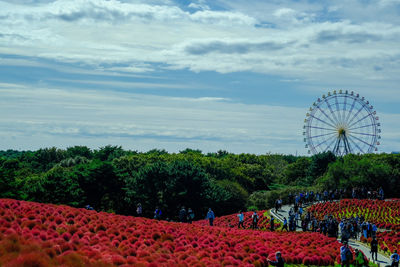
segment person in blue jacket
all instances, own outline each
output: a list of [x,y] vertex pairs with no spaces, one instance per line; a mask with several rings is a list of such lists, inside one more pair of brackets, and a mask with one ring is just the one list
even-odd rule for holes
[[213,226],[213,222],[215,218],[214,212],[213,212],[211,208],[209,208],[209,210],[207,214],[206,219],[210,220],[209,221],[210,226]]
[[346,240],[344,243],[343,241],[343,246],[341,246],[340,250],[341,262],[341,266],[344,267],[348,267],[350,266],[350,262],[352,259],[352,254],[350,248],[349,249],[348,244]]
[[243,229],[245,229],[244,222],[244,215],[242,211],[239,211],[239,214],[237,215],[239,219],[238,228],[238,229],[242,226]]
[[399,265],[400,257],[398,253],[397,254],[397,250],[394,250],[394,252],[390,257],[390,259],[392,263],[391,262],[391,267],[398,267]]
[[154,219],[160,220],[161,218],[162,213],[160,208],[158,207],[157,206],[154,212]]

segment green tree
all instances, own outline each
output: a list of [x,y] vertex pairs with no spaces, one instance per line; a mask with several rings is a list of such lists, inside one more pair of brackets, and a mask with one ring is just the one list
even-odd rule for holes
[[306,180],[309,168],[311,163],[310,159],[305,157],[300,157],[296,162],[289,164],[286,168],[284,172],[283,181],[284,184],[289,185],[304,185],[306,182]]
[[41,177],[35,176],[25,180],[24,187],[28,196],[29,201],[30,200],[48,203],[63,204],[74,206],[78,206],[82,205],[82,194],[83,192],[79,185],[76,175],[68,170],[60,166],[58,166],[51,169]]
[[66,150],[66,157],[69,158],[74,158],[78,156],[90,159],[93,157],[93,152],[88,147],[84,146],[75,146],[71,147],[68,147]]
[[85,202],[98,210],[102,210],[123,211],[123,203],[122,201],[124,197],[123,192],[124,183],[116,174],[113,165],[109,162],[96,159],[87,164],[80,164],[73,167],[72,171],[78,178],[79,185],[83,192]]
[[126,151],[123,150],[121,146],[114,146],[108,145],[104,147],[102,147],[98,150],[95,150],[94,152],[94,156],[95,158],[100,160],[101,161],[111,161],[116,158],[126,155]]
[[311,162],[307,172],[306,185],[309,186],[313,185],[316,179],[325,174],[328,168],[329,164],[336,161],[336,156],[330,151],[326,152],[325,152],[314,155],[311,158]]
[[204,205],[210,202],[210,184],[207,176],[202,169],[190,162],[178,160],[170,163],[159,162],[146,165],[137,172],[135,176],[127,179],[126,184],[126,196],[132,212],[136,204],[140,202],[142,204],[145,215],[150,216],[157,205],[171,218],[178,214],[179,208],[183,205],[187,207],[191,207],[195,210],[204,209]]
[[225,179],[226,180],[216,181],[216,185],[222,189],[226,193],[222,196],[226,196],[222,199],[216,199],[215,204],[214,210],[219,212],[221,214],[227,214],[240,211],[238,210],[244,210],[246,205],[247,200],[249,195],[248,193],[239,183]]
[[20,163],[18,159],[14,159],[14,158],[6,160],[2,158],[0,168],[0,197],[3,198],[18,198],[18,194],[16,192],[16,174],[18,171],[20,167]]

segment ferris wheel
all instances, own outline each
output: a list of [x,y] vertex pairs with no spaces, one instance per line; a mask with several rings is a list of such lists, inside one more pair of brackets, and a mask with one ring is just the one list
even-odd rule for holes
[[315,154],[323,152],[330,151],[339,156],[351,153],[355,154],[362,153],[371,153],[377,150],[377,146],[380,145],[381,133],[379,118],[369,101],[352,91],[335,90],[317,99],[310,108],[304,121],[303,132],[305,145],[309,153]]

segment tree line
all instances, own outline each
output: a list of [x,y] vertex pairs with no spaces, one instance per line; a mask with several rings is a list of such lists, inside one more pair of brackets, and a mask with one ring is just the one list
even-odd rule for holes
[[363,186],[374,188],[382,186],[388,196],[397,196],[400,188],[400,155],[384,154],[349,155],[337,158],[330,151],[309,157],[273,154],[258,155],[250,154],[234,154],[223,151],[204,154],[199,150],[188,149],[175,153],[155,149],[145,152],[125,150],[118,146],[107,146],[94,150],[84,146],[74,146],[66,149],[46,148],[33,151],[18,151],[12,150],[0,151],[0,197],[83,207],[88,204],[99,210],[114,212],[121,214],[134,214],[138,203],[142,204],[144,216],[151,217],[156,206],[161,208],[164,215],[172,219],[176,217],[181,206],[190,207],[198,214],[205,214],[207,208],[211,206],[218,215],[234,213],[240,210],[269,208],[277,196],[295,191],[312,189],[317,190]]

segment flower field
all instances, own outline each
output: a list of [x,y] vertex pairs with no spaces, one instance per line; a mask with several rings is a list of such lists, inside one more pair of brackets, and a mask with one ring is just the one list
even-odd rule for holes
[[267,258],[273,259],[276,251],[280,250],[287,263],[325,266],[332,265],[338,261],[340,244],[333,238],[329,238],[317,233],[280,233],[263,231],[239,230],[235,228],[215,227],[158,221],[149,219],[117,215],[62,206],[4,199],[0,199],[0,266],[165,266],[219,266],[224,265],[247,266],[268,266]]
[[[394,252],[394,250],[400,250],[400,233],[395,231],[386,231],[382,232],[378,232],[377,234],[377,238],[379,241],[381,251],[382,249],[384,252],[388,252],[388,254],[390,254]],[[369,242],[365,240],[361,241],[367,242]]]
[[[387,229],[384,231],[377,232],[377,238],[379,243],[379,247],[381,250],[390,254],[396,249],[400,251],[400,199],[382,200],[369,200],[345,199],[338,202],[333,202],[319,203],[312,206],[307,210],[310,211],[319,219],[323,218],[326,215],[331,215],[340,220],[341,218],[353,216],[364,216],[365,220],[376,224],[378,228]],[[360,241],[366,243],[370,244],[370,237],[368,241],[365,237],[361,237]]]
[[365,199],[361,200],[355,199],[344,199],[337,202],[331,202],[319,203],[311,206],[307,211],[313,212],[317,219],[321,219],[326,215],[331,215],[340,220],[341,218],[353,216],[364,216],[365,220],[376,224],[378,228],[382,228],[400,231],[400,200],[371,200]]
[[[214,226],[232,228],[238,227],[238,219],[237,214],[228,215],[215,218],[214,222]],[[258,230],[266,230],[270,229],[270,217],[267,210],[262,210],[257,212],[259,217],[258,224]],[[252,222],[251,216],[255,212],[249,211],[251,212],[244,212],[244,225],[246,229],[251,228]],[[205,226],[209,225],[208,220],[201,220],[194,222],[195,224]],[[276,229],[280,228],[283,224],[275,218],[274,225]]]

